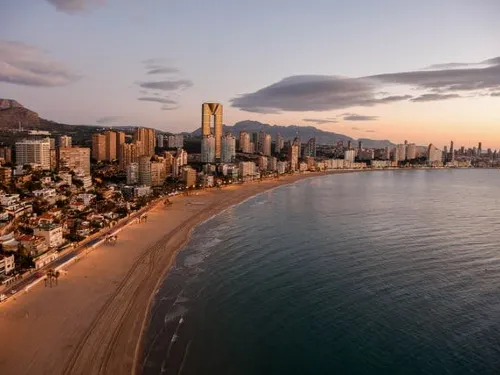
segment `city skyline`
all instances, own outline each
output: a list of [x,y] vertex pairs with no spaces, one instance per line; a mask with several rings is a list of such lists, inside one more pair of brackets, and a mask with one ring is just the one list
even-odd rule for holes
[[[358,138],[388,139],[397,144],[407,140],[422,145],[432,143],[440,148],[453,139],[458,146],[472,147],[482,140],[484,148],[500,149],[500,137],[495,133],[500,116],[495,109],[500,101],[500,55],[495,38],[500,29],[495,20],[500,5],[493,1],[464,2],[446,1],[439,4],[429,1],[404,3],[388,1],[383,8],[367,1],[357,1],[352,4],[316,1],[304,9],[300,1],[284,2],[240,4],[224,1],[184,4],[178,1],[135,3],[114,1],[53,0],[1,5],[0,86],[4,97],[14,99],[48,119],[72,124],[137,125],[175,132],[196,130],[200,123],[199,102],[216,101],[224,106],[224,122],[229,125],[246,119],[281,125],[308,125]],[[203,31],[201,20],[208,6],[219,8],[209,34]],[[220,53],[212,55],[210,39],[219,41]]]

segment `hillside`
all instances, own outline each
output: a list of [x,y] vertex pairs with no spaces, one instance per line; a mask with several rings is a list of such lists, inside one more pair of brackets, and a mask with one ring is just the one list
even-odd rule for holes
[[[309,139],[315,137],[318,144],[334,144],[338,141],[346,142],[350,140],[355,142],[356,140],[348,136],[342,134],[320,130],[312,126],[299,126],[295,125],[283,126],[266,124],[256,121],[245,120],[237,123],[233,126],[224,125],[224,132],[231,132],[236,135],[241,131],[254,132],[263,131],[271,135],[273,140],[278,133],[286,139],[284,140],[290,140],[297,136],[301,137],[301,142],[305,142]],[[382,148],[388,146],[394,146],[391,142],[387,140],[362,139],[363,145],[370,148]],[[201,136],[201,129],[198,129],[192,133],[195,136]]]
[[38,127],[40,123],[40,119],[37,113],[30,110],[22,106],[21,104],[14,100],[0,98],[0,129],[17,129],[21,123],[22,126],[28,125],[31,127]]

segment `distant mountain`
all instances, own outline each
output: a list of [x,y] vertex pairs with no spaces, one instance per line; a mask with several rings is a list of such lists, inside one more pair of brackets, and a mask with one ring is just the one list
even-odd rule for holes
[[[303,143],[315,136],[317,144],[334,144],[339,141],[345,142],[349,141],[357,142],[357,140],[345,135],[337,133],[320,130],[312,126],[303,126],[291,125],[287,126],[271,125],[255,121],[246,120],[238,122],[233,126],[224,125],[223,130],[226,132],[231,132],[236,135],[241,131],[254,132],[263,131],[269,134],[274,138],[279,133],[286,140],[291,140],[298,135]],[[394,145],[388,140],[360,139],[365,147],[370,148],[381,148]],[[201,136],[201,128],[192,133],[193,136]]]
[[17,101],[9,99],[0,99],[0,128],[5,129],[14,129],[19,127],[19,124],[30,124],[30,126],[38,127],[40,123],[40,119],[37,113],[30,110],[24,107],[19,103]]

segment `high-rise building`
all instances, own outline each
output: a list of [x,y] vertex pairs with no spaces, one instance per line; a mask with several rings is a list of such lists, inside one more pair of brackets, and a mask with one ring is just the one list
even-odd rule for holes
[[251,134],[251,141],[254,145],[253,150],[254,153],[259,152],[259,133],[254,132],[254,133]]
[[15,146],[16,150],[16,164],[18,165],[33,164],[41,167],[42,169],[49,170],[51,166],[50,161],[50,139],[48,138],[38,140],[23,140],[16,142]]
[[126,170],[126,168],[129,164],[138,162],[138,155],[137,144],[134,143],[130,144],[125,144],[127,143],[120,145],[119,154],[118,152],[119,166],[120,170]]
[[276,171],[277,169],[277,164],[278,162],[276,157],[269,157],[268,160],[268,164],[267,169],[270,171]]
[[150,156],[154,155],[156,140],[155,133],[155,129],[141,128],[137,128],[134,133],[134,141],[138,141],[141,142],[138,148],[139,155],[143,155]]
[[263,154],[266,156],[271,156],[272,137],[271,136],[270,134],[266,134],[264,138],[263,149]]
[[190,167],[187,166],[183,168],[182,173],[182,179],[187,187],[194,187],[196,184],[197,174],[196,170]]
[[477,154],[479,156],[481,156],[482,152],[482,142],[480,142],[478,143]]
[[441,150],[437,149],[433,144],[429,144],[428,149],[427,155],[427,159],[429,163],[440,162],[442,161],[442,154]]
[[59,156],[58,165],[60,170],[67,169],[86,176],[90,176],[90,148],[74,147],[67,148],[59,148]]
[[397,161],[403,161],[407,159],[406,150],[406,144],[398,144],[397,146],[398,152],[397,150],[398,157]]
[[151,157],[146,155],[144,155],[139,157],[139,183],[140,185],[151,186],[152,182],[151,175]]
[[58,139],[58,147],[61,148],[67,148],[72,147],[72,137],[64,135],[60,135]]
[[349,150],[345,150],[344,155],[344,160],[350,162],[354,162],[356,153],[356,151],[352,149],[347,149]]
[[0,149],[0,162],[7,163],[13,162],[12,161],[12,151],[11,147],[5,146],[1,146]]
[[183,148],[184,146],[184,137],[182,134],[178,134],[176,135],[169,135],[167,139],[167,147],[170,148]]
[[128,185],[133,185],[138,183],[139,181],[139,164],[135,162],[132,163],[127,165],[126,168],[126,181]]
[[295,171],[298,170],[299,164],[300,142],[299,138],[296,137],[290,146],[288,152],[288,156],[289,166],[291,171]]
[[[223,129],[223,106],[218,103],[202,103],[202,136],[207,136],[212,134],[215,138],[215,158],[218,159],[221,157],[221,141]],[[212,133],[211,125],[213,120],[214,128],[214,132]]]
[[244,153],[252,153],[251,147],[251,143],[250,136],[247,132],[243,131],[241,131],[239,135],[239,150]]
[[158,160],[151,162],[151,185],[154,186],[162,186],[166,178],[166,174],[165,161],[162,157],[160,160]]
[[236,139],[231,133],[227,133],[222,137],[221,146],[221,162],[224,163],[230,163],[234,160],[236,153]]
[[96,160],[97,161],[101,161],[106,159],[106,139],[105,135],[97,133],[92,134],[92,158]]
[[416,144],[412,143],[411,143],[407,145],[407,150],[406,148],[407,154],[406,156],[407,160],[413,160],[417,158],[417,151]]
[[307,143],[304,149],[304,157],[316,157],[316,141],[315,137],[312,137]]
[[276,135],[275,152],[279,154],[284,147],[284,139],[278,132]]
[[163,148],[164,146],[164,144],[165,138],[163,134],[157,134],[156,139],[156,143],[157,147]]
[[105,153],[105,160],[110,161],[114,161],[117,157],[117,152],[116,147],[117,143],[116,136],[116,132],[112,131],[106,131],[104,134],[106,138]]
[[265,156],[259,156],[258,161],[258,166],[261,171],[263,171],[267,170],[268,166],[268,158]]
[[256,173],[256,166],[254,162],[240,162],[239,165],[239,177],[244,178],[249,177],[253,177]]
[[211,134],[207,135],[204,135],[202,139],[201,146],[201,162],[204,163],[214,163],[215,161],[215,152],[216,142],[215,137]]
[[119,158],[119,154],[121,146],[124,144],[125,144],[125,133],[120,131],[117,131],[116,134],[116,157]]
[[176,178],[181,177],[181,168],[186,165],[187,165],[187,152],[184,150],[179,148],[178,150],[177,148],[176,154],[173,161],[172,168],[172,176]]

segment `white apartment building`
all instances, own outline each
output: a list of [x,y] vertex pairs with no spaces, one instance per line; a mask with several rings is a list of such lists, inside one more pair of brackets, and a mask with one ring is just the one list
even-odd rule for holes
[[6,256],[0,255],[0,276],[4,276],[9,274],[15,267],[15,260],[14,255],[8,256]]
[[44,237],[48,247],[51,248],[57,248],[63,244],[64,244],[63,234],[63,230],[61,225],[51,224],[47,224],[34,229],[34,235],[37,236]]
[[38,166],[46,170],[50,169],[50,154],[51,144],[49,138],[38,140],[24,140],[16,142],[15,146],[16,152],[16,164],[21,166],[24,165],[29,164]]

